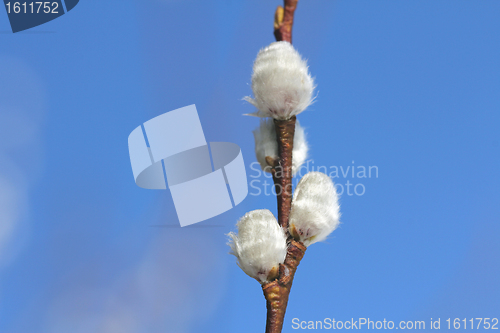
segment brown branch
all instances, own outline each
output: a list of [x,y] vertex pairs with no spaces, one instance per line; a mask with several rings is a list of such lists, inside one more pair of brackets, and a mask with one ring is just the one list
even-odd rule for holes
[[[267,161],[272,167],[272,173],[277,195],[278,207],[278,221],[287,234],[288,232],[288,220],[291,207],[292,195],[292,160],[293,142],[296,118],[294,115],[290,120],[274,120],[277,136],[279,158],[273,162]],[[292,32],[294,13],[299,0],[284,0],[284,8],[279,5],[275,13],[274,30],[274,34],[277,41],[287,41],[292,43]]]
[[305,252],[306,248],[303,244],[292,239],[287,250],[287,255],[284,264],[280,264],[279,274],[279,278],[262,286],[263,291],[266,299],[267,314],[266,329],[266,333],[280,333],[282,329],[289,295],[296,270]]
[[266,162],[270,165],[277,195],[278,217],[278,222],[288,236],[287,243],[288,246],[284,264],[280,265],[279,274],[276,280],[263,285],[263,289],[266,300],[267,310],[266,333],[280,333],[282,329],[290,291],[296,269],[305,252],[306,248],[302,243],[295,240],[291,237],[288,231],[288,225],[292,199],[292,163],[293,141],[296,121],[296,117],[294,116],[287,120],[274,120],[275,128],[277,136],[278,152],[278,158],[274,159],[270,156],[266,157]]
[[278,221],[286,233],[288,229],[288,221],[291,207],[292,197],[292,161],[293,141],[295,128],[296,118],[294,115],[293,117],[287,120],[274,120],[277,137],[278,149],[278,158],[274,167],[273,173],[278,204]]
[[274,30],[274,34],[277,41],[287,41],[292,43],[292,29],[294,17],[294,13],[297,6],[298,0],[284,0],[284,8],[279,5],[275,13]]
[[[278,159],[266,157],[266,161],[272,168],[272,173],[277,195],[278,215],[278,222],[288,236],[288,247],[284,264],[280,264],[278,278],[262,286],[266,301],[267,312],[266,333],[281,333],[290,292],[296,270],[305,253],[306,248],[302,243],[295,240],[289,235],[288,225],[292,199],[292,156],[296,117],[294,116],[287,120],[274,120],[277,137],[278,149]],[[274,33],[277,41],[285,41],[292,42],[292,30],[294,14],[298,0],[284,0],[284,8],[279,6],[275,12]]]

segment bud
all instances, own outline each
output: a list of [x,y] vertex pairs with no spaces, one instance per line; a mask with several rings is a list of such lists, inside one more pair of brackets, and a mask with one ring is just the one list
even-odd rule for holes
[[[278,157],[278,147],[275,127],[273,119],[262,119],[260,125],[257,129],[253,131],[255,142],[255,149],[256,157],[263,171],[271,172],[271,166],[268,162],[276,160]],[[295,133],[293,142],[292,161],[292,173],[295,174],[306,160],[308,152],[308,145],[306,139],[304,130],[300,125],[298,121],[295,122]]]
[[306,61],[302,59],[300,55],[289,42],[281,41],[270,44],[270,45],[259,52],[253,66],[252,87],[255,98],[245,97],[246,100],[255,106],[258,110],[254,115],[261,117],[270,117],[281,120],[285,120],[304,111],[313,101],[312,95],[314,88],[314,82],[308,71],[308,67]]
[[232,250],[231,254],[236,256],[238,265],[246,274],[262,283],[266,283],[271,281],[277,277],[279,268],[279,264],[283,263],[286,255],[287,246],[285,234],[272,213],[268,209],[256,210],[247,213],[237,222],[238,234],[231,232],[227,235],[231,238],[228,244]]
[[330,233],[338,227],[340,215],[339,209],[338,198],[335,187],[331,179],[326,174],[319,172],[309,172],[300,181],[295,190],[293,198],[291,211],[289,219],[289,229],[290,233],[295,239],[300,241],[306,246],[325,240]]

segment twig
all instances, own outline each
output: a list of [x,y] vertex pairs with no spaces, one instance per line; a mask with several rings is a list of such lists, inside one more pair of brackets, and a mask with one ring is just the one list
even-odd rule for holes
[[[306,248],[302,243],[295,240],[288,234],[288,223],[292,199],[292,156],[296,117],[294,116],[287,120],[274,120],[277,137],[278,149],[278,156],[276,160],[266,158],[268,164],[272,165],[272,173],[277,195],[278,215],[278,222],[288,236],[288,248],[284,264],[280,265],[279,274],[277,279],[262,286],[266,301],[267,310],[266,333],[280,333],[282,329],[290,291],[296,270],[305,252]],[[275,12],[274,33],[277,41],[285,41],[292,42],[292,33],[293,19],[298,0],[284,0],[284,8],[279,6]]]
[[287,120],[274,120],[278,144],[278,158],[275,162],[272,174],[275,184],[275,188],[277,196],[278,206],[278,221],[286,233],[288,229],[288,221],[291,207],[292,197],[292,161],[293,141],[295,129],[296,117],[294,116]]
[[301,243],[291,239],[287,251],[287,255],[284,264],[280,264],[279,278],[262,286],[263,291],[266,299],[267,314],[266,329],[266,333],[281,333],[289,295],[296,269],[305,253],[306,247]]
[[275,13],[274,30],[274,34],[277,41],[287,41],[292,43],[292,30],[294,15],[298,0],[284,0],[284,8],[279,5]]

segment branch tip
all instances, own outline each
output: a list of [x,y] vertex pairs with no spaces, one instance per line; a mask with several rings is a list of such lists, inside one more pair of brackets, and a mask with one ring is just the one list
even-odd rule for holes
[[294,13],[297,6],[298,0],[284,0],[284,7],[280,6],[277,9],[275,13],[274,30],[274,34],[277,41],[286,41],[292,44],[292,29],[294,17]]

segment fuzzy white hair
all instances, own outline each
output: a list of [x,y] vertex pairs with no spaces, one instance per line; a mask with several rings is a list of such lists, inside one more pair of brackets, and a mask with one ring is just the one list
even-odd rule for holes
[[286,255],[287,247],[285,234],[272,213],[266,209],[261,210],[255,210],[247,213],[237,222],[238,234],[231,232],[227,235],[231,238],[228,244],[232,250],[231,254],[235,255],[239,266],[246,274],[262,283],[269,282],[270,273],[277,273],[280,263],[283,263]]
[[[266,157],[269,156],[273,159],[278,158],[278,147],[275,126],[272,119],[262,119],[258,128],[253,131],[255,142],[255,149],[256,157],[263,171],[271,172],[271,166],[266,162]],[[296,121],[292,157],[292,173],[295,175],[305,161],[308,155],[308,146],[304,130],[300,125],[298,121]]]
[[325,240],[330,233],[338,227],[340,216],[338,198],[335,186],[329,176],[320,172],[310,172],[303,177],[298,184],[294,193],[289,221],[289,229],[291,234],[307,246],[317,242]]
[[253,66],[252,87],[254,98],[248,97],[244,99],[254,105],[259,110],[254,115],[261,117],[270,117],[282,120],[288,119],[298,114],[303,111],[312,103],[313,99],[314,82],[309,73],[307,63],[288,41],[280,41],[271,44],[259,52]]

